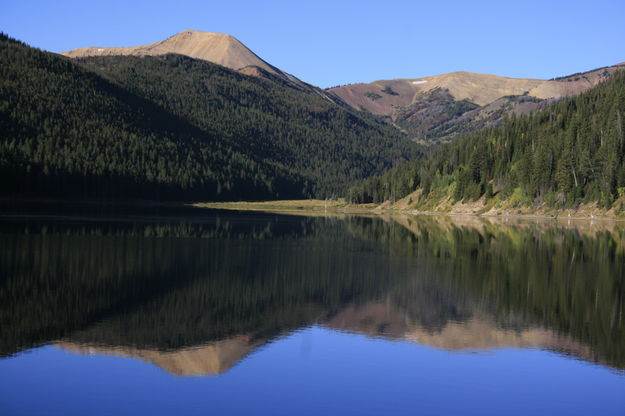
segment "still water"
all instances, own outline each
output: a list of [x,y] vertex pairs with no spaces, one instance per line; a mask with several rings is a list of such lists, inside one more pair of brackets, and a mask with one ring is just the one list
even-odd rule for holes
[[0,222],[0,415],[261,415],[625,415],[625,226],[613,223],[559,223],[436,217],[318,217],[205,211],[182,215],[127,215],[3,216]]

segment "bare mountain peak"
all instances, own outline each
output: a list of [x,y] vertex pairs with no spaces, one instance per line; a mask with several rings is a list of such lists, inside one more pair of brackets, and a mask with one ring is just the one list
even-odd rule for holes
[[241,43],[240,41],[231,35],[223,33],[211,32],[186,29],[178,33],[165,40],[166,41],[172,39],[183,39],[187,40],[192,39],[208,39],[210,38],[215,39],[219,39],[228,42],[232,41]]
[[186,29],[164,40],[146,45],[130,47],[91,47],[75,49],[61,54],[71,57],[118,55],[153,56],[174,53],[212,62],[236,70],[250,66],[256,66],[276,75],[286,78],[284,73],[263,60],[259,57],[236,38],[228,34],[201,31]]
[[548,80],[524,78],[514,78],[495,75],[458,71],[438,75],[409,79],[379,80],[368,84],[364,83],[352,84],[328,89],[331,93],[353,108],[387,116],[394,116],[399,108],[412,105],[423,93],[439,88],[445,89],[458,101],[467,100],[480,106],[484,106],[506,96],[526,95],[540,99],[557,99],[582,92],[604,80],[617,70],[622,69],[620,64],[558,79]]

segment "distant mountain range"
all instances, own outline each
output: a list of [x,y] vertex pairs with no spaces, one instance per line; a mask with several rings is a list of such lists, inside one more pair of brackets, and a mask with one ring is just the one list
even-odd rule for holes
[[461,71],[421,78],[382,80],[366,83],[356,83],[322,90],[304,82],[267,62],[253,52],[237,39],[227,34],[185,30],[165,40],[147,45],[132,47],[91,47],[75,49],[62,54],[71,58],[83,57],[120,55],[153,56],[175,53],[218,64],[248,75],[264,77],[275,76],[291,86],[316,93],[335,102],[359,110],[386,117],[390,123],[404,132],[412,139],[426,145],[448,141],[459,134],[467,133],[498,125],[505,116],[511,114],[527,114],[564,97],[581,93],[607,79],[616,71],[625,68],[625,63],[549,80],[512,78]]
[[424,153],[424,146],[450,141],[458,136],[498,125],[509,114],[526,114],[545,107],[562,98],[584,92],[625,67],[621,64],[550,80],[520,79],[461,72],[411,79],[382,80],[366,84],[352,84],[324,90],[307,83],[265,61],[234,37],[224,34],[186,30],[159,42],[135,47],[85,47],[62,53],[67,58],[40,51],[4,37],[0,46],[2,50],[1,86],[5,98],[0,109],[0,168],[4,194],[59,197],[136,197],[154,199],[218,200],[323,197],[344,195],[351,185]]
[[330,88],[329,92],[353,108],[385,116],[392,122],[406,131],[413,137],[426,143],[442,139],[448,140],[459,133],[466,133],[497,125],[507,114],[525,114],[541,108],[561,98],[581,93],[608,79],[617,71],[625,68],[625,63],[549,80],[508,78],[499,76],[464,72],[457,72],[421,78],[409,79],[382,80],[369,83],[360,83]]

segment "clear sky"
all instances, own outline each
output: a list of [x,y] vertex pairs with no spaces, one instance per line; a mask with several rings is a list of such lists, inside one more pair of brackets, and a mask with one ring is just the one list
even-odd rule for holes
[[308,82],[324,87],[340,84],[395,78],[413,78],[460,70],[516,77],[549,78],[592,69],[625,61],[625,0],[561,1],[481,1],[477,0],[453,1],[362,1],[320,0],[312,1],[230,0],[212,1],[156,0],[64,1],[0,0],[0,30],[33,46],[56,52],[87,46],[134,46],[158,41],[186,29],[228,33],[236,37],[268,62]]

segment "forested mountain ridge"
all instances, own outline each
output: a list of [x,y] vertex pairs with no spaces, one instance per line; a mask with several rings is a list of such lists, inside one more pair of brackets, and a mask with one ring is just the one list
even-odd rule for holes
[[394,129],[372,118],[367,119],[309,92],[303,92],[263,78],[247,76],[217,65],[177,55],[153,57],[104,57],[78,63],[67,58],[35,49],[2,35],[0,40],[0,165],[3,195],[27,195],[31,196],[211,200],[297,198],[344,193],[350,183],[391,166],[395,161],[416,156],[417,148]]
[[392,162],[416,156],[416,147],[394,128],[372,117],[343,108],[312,93],[301,92],[268,80],[245,76],[217,65],[176,55],[145,57],[119,56],[82,58],[76,61],[91,69],[98,71],[117,84],[156,103],[170,112],[187,120],[202,129],[235,141],[260,159],[278,163],[282,166],[292,168],[312,182],[312,194],[322,196],[343,196],[349,183],[391,166]]
[[625,72],[620,71],[604,82],[578,96],[565,99],[539,112],[524,116],[512,116],[506,119],[500,127],[468,135],[450,145],[444,146],[425,159],[400,165],[380,176],[372,177],[350,191],[350,199],[354,202],[379,202],[399,199],[413,193],[407,204],[414,208],[427,207],[434,209],[442,201],[475,201],[482,198],[486,209],[501,206],[547,206],[557,208],[574,208],[583,203],[597,203],[601,208],[623,210],[623,198],[625,191]]
[[512,114],[526,114],[546,107],[554,101],[564,97],[578,94],[607,79],[625,66],[621,64],[614,65],[552,79],[530,79],[514,78],[460,71],[413,79],[380,80],[369,83],[358,83],[329,88],[324,90],[306,83],[265,61],[232,35],[192,30],[185,30],[164,40],[146,45],[125,47],[84,47],[61,53],[72,58],[123,56],[161,56],[173,53],[218,64],[245,74],[271,80],[281,85],[312,93],[343,106],[382,117],[390,124],[398,128],[419,144],[429,146],[449,142],[462,135],[487,128],[497,127],[505,116]]
[[0,168],[2,172],[2,194],[53,197],[131,197],[151,199],[190,198],[194,196],[233,198],[244,192],[268,198],[278,193],[297,195],[304,181],[276,166],[262,165],[252,157],[239,152],[235,144],[226,142],[165,111],[153,103],[127,91],[62,57],[31,48],[2,35],[0,39],[1,76],[0,133]]

